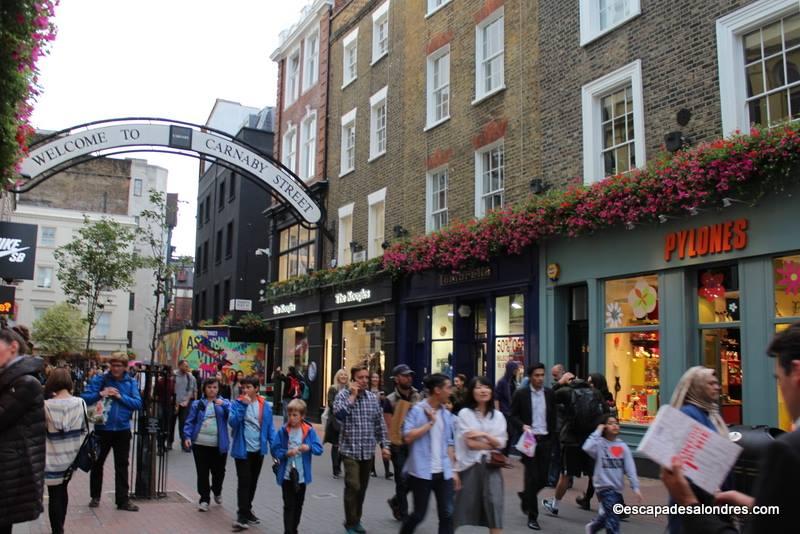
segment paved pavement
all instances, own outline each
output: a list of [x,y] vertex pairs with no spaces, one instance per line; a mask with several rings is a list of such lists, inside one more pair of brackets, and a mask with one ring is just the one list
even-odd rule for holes
[[[139,533],[148,534],[171,533],[230,533],[236,509],[236,479],[234,461],[229,458],[223,493],[223,506],[213,505],[207,514],[196,510],[195,472],[192,455],[177,449],[170,452],[168,489],[178,497],[162,501],[136,501],[142,509],[136,513],[115,510],[113,499],[113,463],[110,458],[106,463],[104,494],[100,508],[88,509],[88,475],[82,472],[76,474],[69,486],[70,500],[66,528],[66,533]],[[312,484],[307,491],[300,531],[310,533],[342,533],[344,481],[331,478],[329,444],[322,457],[314,457]],[[383,478],[383,465],[378,461],[379,477],[371,479],[364,508],[363,524],[370,533],[392,533],[399,531],[399,523],[392,518],[386,500],[393,494],[394,482]],[[260,525],[251,527],[249,532],[282,532],[282,497],[269,465],[266,461],[254,503],[254,513],[263,520]],[[597,501],[592,501],[593,512],[577,509],[573,499],[585,488],[586,478],[577,480],[574,489],[568,491],[558,517],[552,517],[542,510],[539,519],[544,533],[583,533],[585,524],[595,516]],[[504,470],[505,488],[505,531],[519,533],[530,532],[526,525],[526,518],[520,511],[516,493],[522,486],[522,465],[514,460],[514,468]],[[666,518],[636,517],[622,524],[623,531],[647,534],[662,534],[666,525]],[[659,480],[641,479],[645,504],[666,503],[666,494]],[[50,532],[47,516],[47,497],[45,491],[45,512],[37,521],[15,526],[13,534],[44,534]],[[421,534],[433,534],[437,532],[435,505],[432,501],[425,521],[416,531]],[[458,534],[485,533],[486,529],[470,527],[458,529]],[[554,490],[547,488],[539,495],[549,498]],[[626,490],[625,502],[634,503],[634,497]]]

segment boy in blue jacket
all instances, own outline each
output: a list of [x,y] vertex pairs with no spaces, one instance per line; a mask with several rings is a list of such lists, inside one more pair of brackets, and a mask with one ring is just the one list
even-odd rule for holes
[[319,456],[323,453],[323,447],[313,427],[303,420],[306,414],[306,403],[300,399],[292,399],[287,406],[287,423],[276,432],[272,445],[272,454],[279,462],[276,473],[277,482],[282,488],[284,507],[284,534],[297,534],[303,508],[306,486],[312,482],[311,454]]
[[229,419],[231,430],[231,455],[235,460],[237,475],[237,518],[233,528],[240,530],[249,528],[249,524],[257,524],[261,521],[252,513],[252,505],[264,457],[269,452],[269,448],[274,436],[271,407],[258,392],[259,383],[258,378],[250,376],[244,378],[241,382],[240,396],[232,404]]
[[114,352],[109,360],[110,371],[96,376],[89,383],[81,396],[88,406],[103,401],[106,418],[104,424],[95,424],[95,430],[100,442],[100,454],[90,472],[90,492],[91,500],[88,507],[99,507],[102,489],[103,467],[110,450],[114,449],[115,493],[115,499],[118,510],[138,511],[138,506],[129,501],[128,461],[131,437],[130,423],[133,413],[143,407],[137,382],[127,374],[128,361],[127,354]]
[[[203,398],[192,403],[183,430],[184,439],[183,447],[192,449],[197,473],[197,489],[200,496],[198,511],[208,512],[211,492],[213,490],[215,502],[222,505],[222,492],[229,442],[227,425],[231,403],[226,399],[219,397],[219,380],[213,377],[205,380],[203,384]],[[211,483],[209,486],[209,473],[211,477]]]

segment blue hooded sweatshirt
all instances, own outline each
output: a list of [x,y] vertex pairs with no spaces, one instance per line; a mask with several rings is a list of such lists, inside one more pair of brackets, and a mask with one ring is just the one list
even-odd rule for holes
[[107,431],[119,431],[130,430],[130,422],[134,411],[142,409],[142,404],[137,381],[132,379],[126,372],[120,380],[116,380],[109,371],[92,378],[81,396],[89,406],[101,400],[100,393],[106,387],[116,388],[120,394],[120,399],[112,398],[112,403],[105,425],[95,425],[96,430]]
[[[184,435],[193,442],[196,440],[204,421],[208,401],[205,397],[193,402],[184,425]],[[214,406],[217,425],[218,449],[221,454],[226,454],[229,449],[228,420],[231,403],[226,399],[220,398],[223,404]]]

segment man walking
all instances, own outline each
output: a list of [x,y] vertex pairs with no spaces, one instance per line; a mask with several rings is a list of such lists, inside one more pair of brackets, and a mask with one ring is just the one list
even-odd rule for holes
[[428,394],[428,398],[415,405],[408,413],[403,426],[404,441],[409,446],[409,453],[404,466],[403,476],[407,478],[407,484],[413,495],[414,508],[412,513],[405,518],[399,534],[411,534],[425,517],[431,492],[435,493],[439,521],[438,534],[453,534],[453,490],[454,474],[452,467],[454,460],[454,438],[453,415],[443,406],[449,399],[452,389],[448,375],[438,373],[429,376],[423,381]]
[[257,377],[249,376],[241,380],[241,395],[233,401],[228,422],[231,429],[231,455],[235,460],[237,476],[237,519],[233,527],[238,530],[248,529],[250,524],[257,524],[261,521],[252,513],[252,505],[264,459],[274,438],[273,418],[270,406],[258,393],[259,381]]
[[339,452],[342,457],[345,471],[345,490],[344,494],[345,526],[348,534],[362,534],[366,532],[361,523],[364,497],[368,486],[375,448],[378,443],[381,445],[383,458],[387,460],[391,457],[383,414],[376,395],[369,391],[369,371],[367,365],[355,365],[351,370],[351,382],[350,387],[339,392],[334,402],[334,415],[343,423],[340,433]]
[[189,412],[189,407],[194,399],[196,398],[197,384],[195,377],[191,374],[188,362],[185,360],[180,360],[178,364],[178,369],[175,375],[175,412],[172,418],[169,447],[174,441],[174,432],[176,421],[178,424],[181,446],[184,452],[191,452],[191,448],[187,449],[185,446],[186,437],[184,433],[184,425]]
[[384,406],[391,445],[391,453],[395,476],[395,495],[387,501],[392,511],[394,518],[403,521],[408,514],[408,504],[407,495],[409,491],[403,473],[403,467],[408,454],[408,448],[403,439],[402,431],[406,415],[414,404],[421,400],[421,395],[412,385],[414,373],[407,364],[399,364],[392,369],[392,378],[395,384],[395,390],[386,397],[386,402]]
[[[551,437],[551,451],[550,464],[548,473],[547,486],[554,488],[558,481],[561,469],[561,447],[559,434],[564,422],[563,407],[556,405],[556,427],[555,431]],[[552,383],[551,388],[555,388],[559,381],[563,376],[566,370],[562,364],[558,363],[551,368]]]
[[138,511],[139,507],[129,501],[128,468],[131,436],[130,423],[133,413],[143,407],[137,382],[127,374],[127,354],[115,353],[111,356],[109,372],[95,376],[89,383],[81,396],[88,405],[102,401],[105,423],[95,425],[95,431],[99,439],[101,448],[99,457],[92,467],[90,475],[90,492],[91,500],[89,506],[94,508],[99,506],[102,492],[103,468],[106,458],[112,448],[114,453],[115,489],[115,500],[118,510]]
[[511,404],[509,421],[516,429],[518,435],[524,432],[532,432],[536,439],[536,449],[533,457],[522,454],[522,460],[524,467],[524,488],[522,504],[523,511],[528,514],[528,528],[539,531],[537,495],[539,491],[546,486],[553,437],[556,431],[556,419],[554,395],[551,389],[544,387],[545,375],[544,363],[536,363],[528,369],[529,387],[515,391]]

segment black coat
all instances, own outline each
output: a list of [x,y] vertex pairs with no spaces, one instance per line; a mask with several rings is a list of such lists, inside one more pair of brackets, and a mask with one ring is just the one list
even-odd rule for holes
[[[531,387],[524,387],[516,390],[513,395],[510,408],[510,412],[508,420],[516,431],[517,435],[521,434],[523,425],[532,425]],[[546,411],[547,430],[549,436],[554,437],[557,431],[556,416],[556,407],[553,391],[549,388],[545,387],[544,392]]]
[[0,524],[14,524],[36,519],[44,511],[42,502],[45,461],[45,441],[46,427],[44,409],[43,388],[35,375],[43,369],[42,358],[24,357],[0,372]]

